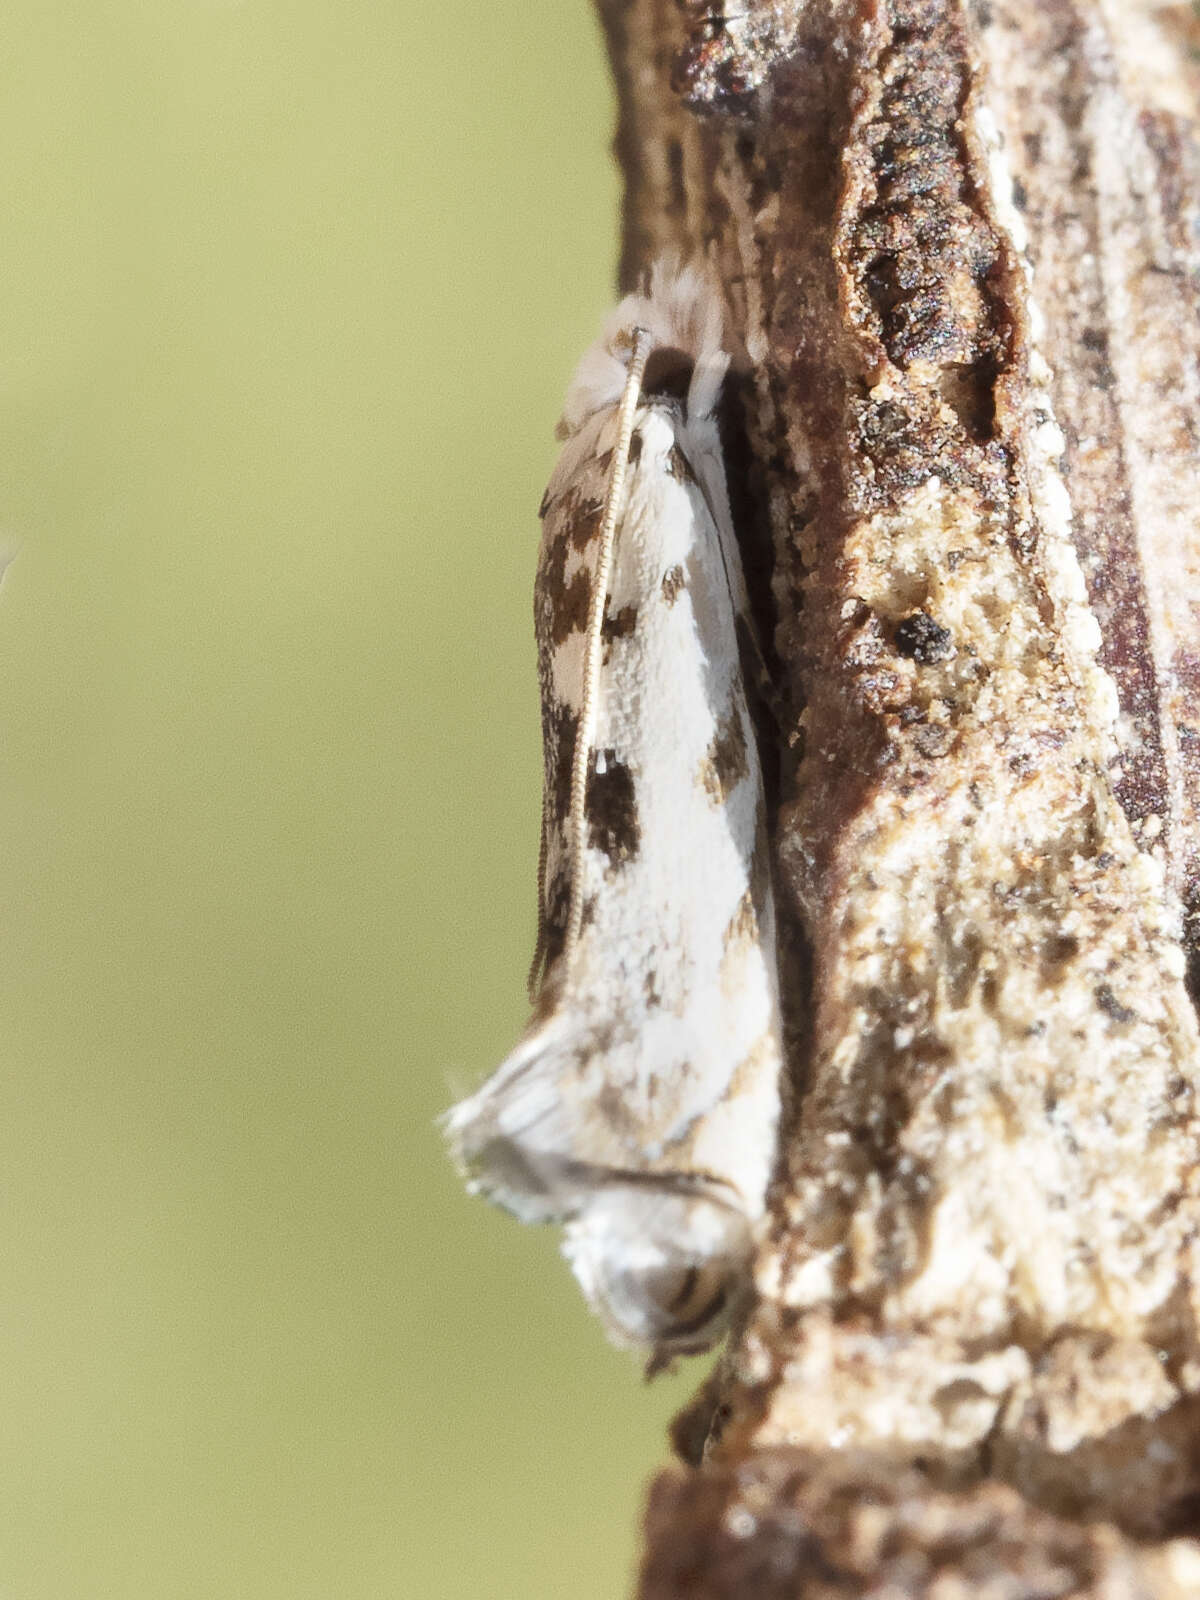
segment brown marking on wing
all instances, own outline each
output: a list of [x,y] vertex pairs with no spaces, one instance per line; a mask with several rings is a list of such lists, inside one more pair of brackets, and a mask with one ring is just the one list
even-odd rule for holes
[[637,810],[634,779],[631,769],[617,758],[612,749],[603,751],[604,771],[596,770],[596,757],[593,755],[587,790],[586,806],[589,843],[604,853],[613,866],[634,859],[640,847],[641,830]]
[[681,565],[674,565],[664,575],[661,582],[661,590],[667,605],[673,605],[686,585],[684,570]]
[[560,600],[553,611],[551,636],[556,644],[561,644],[574,633],[585,631],[590,604],[591,580],[586,570],[579,569],[563,588]]
[[[612,1132],[636,1144],[640,1130],[639,1122],[633,1108],[626,1101],[620,1089],[611,1082],[606,1082],[599,1088],[594,1101],[596,1111],[607,1122]],[[602,1049],[593,1042],[591,1053],[602,1054]]]
[[744,981],[747,954],[757,943],[759,936],[759,924],[751,890],[747,888],[740,899],[723,933],[720,981],[722,992],[732,996],[740,992]]
[[583,631],[586,627],[591,591],[591,575],[585,567],[579,567],[567,578],[566,563],[571,549],[567,536],[557,536],[543,553],[535,581],[535,603],[540,637],[558,646],[574,633]]
[[622,607],[614,613],[606,613],[602,626],[603,638],[610,639],[625,637],[633,631],[637,624],[638,608],[634,603]]
[[546,887],[541,934],[542,946],[542,969],[544,976],[539,996],[547,991],[555,965],[563,952],[570,897],[570,879],[566,868],[562,865]]
[[638,609],[635,604],[629,604],[610,614],[606,614],[602,624],[601,632],[605,647],[603,657],[604,664],[608,663],[611,652],[610,648],[613,641],[626,637],[633,633],[637,625]]
[[696,475],[682,449],[677,444],[672,446],[667,456],[665,465],[668,474],[678,482],[687,483],[697,483]]
[[571,769],[578,724],[578,712],[549,696],[543,698],[542,713],[544,774],[547,820],[556,830],[561,831],[565,823],[570,803]]
[[564,525],[564,530],[575,549],[583,551],[599,534],[603,518],[603,502],[592,498],[580,498],[578,504],[573,510],[569,523]]
[[737,785],[749,772],[748,755],[745,734],[736,705],[719,723],[698,771],[698,781],[715,804],[724,803]]
[[576,513],[575,509],[581,497],[580,491],[577,485],[570,483],[556,494],[552,494],[549,486],[543,497],[539,510],[539,516],[544,520],[551,511],[556,512],[556,520],[560,527],[573,519]]
[[740,898],[723,934],[723,949],[727,954],[742,947],[748,942],[756,942],[758,934],[758,919],[754,903],[752,891],[748,888]]
[[539,669],[543,756],[543,782],[538,869],[538,935],[529,976],[529,987],[540,995],[547,985],[549,966],[562,949],[567,917],[567,891],[562,860],[564,849],[564,823],[569,806],[571,765],[578,725],[578,712],[559,700],[553,685],[553,672],[542,630],[539,626]]
[[735,1098],[751,1087],[760,1074],[764,1062],[779,1061],[779,1045],[774,1035],[767,1031],[757,1039],[734,1069],[726,1094],[726,1098]]

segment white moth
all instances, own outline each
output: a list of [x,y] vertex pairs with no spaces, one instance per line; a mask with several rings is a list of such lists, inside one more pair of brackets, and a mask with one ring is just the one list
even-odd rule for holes
[[731,521],[715,407],[725,370],[720,305],[699,274],[659,267],[645,295],[624,299],[577,370],[559,429],[565,445],[545,497],[535,601],[545,752],[538,947],[530,979],[535,1011],[521,1042],[492,1078],[447,1116],[451,1145],[472,1186],[525,1220],[565,1223],[565,1252],[586,1295],[617,1343],[652,1346],[659,1357],[705,1348],[720,1334],[742,1286],[774,1156],[782,1049],[763,786],[739,660],[738,617],[747,613],[745,585]]

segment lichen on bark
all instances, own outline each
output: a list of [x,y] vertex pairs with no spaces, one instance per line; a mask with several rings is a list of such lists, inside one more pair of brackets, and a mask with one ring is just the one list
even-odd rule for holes
[[777,847],[792,1098],[752,1311],[676,1437],[690,1464],[667,1471],[651,1497],[643,1596],[1177,1595],[1200,1591],[1200,1329],[1199,1039],[1186,979],[1200,907],[1200,727],[1191,721],[1199,678],[1200,162],[1188,113],[1196,98],[1193,8],[1055,0],[599,0],[621,100],[617,148],[626,176],[624,283],[661,251],[706,256],[726,290],[737,347],[743,541],[788,712],[778,733]]

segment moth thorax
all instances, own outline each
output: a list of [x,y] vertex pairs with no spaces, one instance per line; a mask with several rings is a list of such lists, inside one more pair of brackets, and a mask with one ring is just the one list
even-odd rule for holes
[[738,1286],[744,1281],[750,1246],[750,1229],[742,1212],[704,1194],[670,1192],[648,1184],[615,1186],[596,1198],[567,1227],[564,1248],[584,1292],[617,1343],[652,1347],[664,1354],[696,1352],[709,1347],[725,1330]]

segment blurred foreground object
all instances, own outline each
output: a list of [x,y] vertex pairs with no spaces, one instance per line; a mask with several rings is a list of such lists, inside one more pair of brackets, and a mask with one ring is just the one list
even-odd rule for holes
[[706,254],[725,290],[758,520],[742,518],[746,568],[770,604],[781,682],[794,710],[783,730],[776,851],[794,1103],[751,1315],[676,1436],[688,1467],[663,1474],[650,1500],[642,1600],[892,1595],[1162,1597],[1200,1593],[1200,1123],[1198,1033],[1187,975],[1200,915],[1200,637],[1198,219],[1200,163],[1192,125],[1200,31],[1193,8],[1049,0],[747,0],[734,9],[692,0],[600,0],[621,101],[617,149],[626,174],[624,280],[665,250]]

